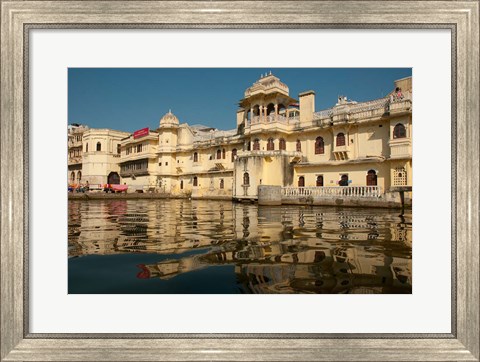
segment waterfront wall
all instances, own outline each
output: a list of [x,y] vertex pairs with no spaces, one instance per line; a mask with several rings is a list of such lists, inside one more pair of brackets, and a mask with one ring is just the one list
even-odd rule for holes
[[[399,192],[389,192],[373,197],[364,197],[329,195],[309,195],[306,193],[302,195],[293,195],[283,190],[281,186],[265,185],[259,185],[258,190],[258,204],[267,206],[290,205],[340,206],[345,207],[369,207],[392,208],[401,208],[402,204]],[[115,194],[99,192],[85,193],[68,193],[68,199],[87,200],[124,199],[154,199],[177,198],[217,200],[222,200],[229,201],[236,199],[226,193],[222,195],[216,194],[203,194],[199,196],[186,193],[179,195],[173,195],[166,193],[119,193]],[[411,198],[406,192],[404,203],[405,207],[411,207],[412,203]]]
[[258,205],[282,205],[282,186],[260,185],[258,188]]
[[[401,208],[402,204],[399,192],[388,192],[377,196],[357,197],[334,195],[310,195],[307,193],[303,194],[290,194],[287,192],[283,192],[281,186],[260,185],[258,188],[258,204],[261,205],[308,205],[331,206],[360,207],[374,207],[397,208]],[[411,198],[407,197],[405,200],[405,206],[411,206]],[[350,191],[349,188],[345,188],[345,191]]]

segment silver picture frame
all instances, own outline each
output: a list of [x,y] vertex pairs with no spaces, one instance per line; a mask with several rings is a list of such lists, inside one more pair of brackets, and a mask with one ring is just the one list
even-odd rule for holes
[[[319,361],[478,361],[480,357],[479,268],[479,176],[480,172],[479,67],[479,1],[166,1],[10,1],[0,0],[1,4],[1,162],[0,185],[1,194],[0,291],[0,361],[112,361],[243,360],[281,361],[292,360]],[[29,69],[28,65],[29,31],[36,28],[57,29],[112,28],[205,29],[313,28],[324,29],[450,29],[452,38],[452,332],[447,334],[120,334],[37,334],[29,332],[28,266],[29,244],[29,132]]]

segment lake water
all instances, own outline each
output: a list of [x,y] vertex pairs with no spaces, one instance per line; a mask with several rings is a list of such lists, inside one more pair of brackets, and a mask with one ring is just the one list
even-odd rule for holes
[[400,210],[303,206],[279,206],[271,207],[219,201],[163,199],[159,200],[95,200],[85,201],[69,200],[68,249],[68,288],[70,294],[185,293],[394,293],[412,293],[412,269],[411,210],[400,216]]

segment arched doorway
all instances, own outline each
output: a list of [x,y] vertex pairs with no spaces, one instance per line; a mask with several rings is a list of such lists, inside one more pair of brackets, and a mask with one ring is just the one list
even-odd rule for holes
[[120,177],[118,173],[116,172],[112,172],[108,175],[107,179],[107,183],[110,184],[120,184]]
[[366,182],[367,186],[377,186],[377,178],[376,171],[374,170],[369,170],[366,177]]
[[316,181],[316,186],[319,187],[324,186],[323,176],[322,175],[318,175]]
[[298,187],[305,187],[305,180],[304,176],[300,176],[298,179]]

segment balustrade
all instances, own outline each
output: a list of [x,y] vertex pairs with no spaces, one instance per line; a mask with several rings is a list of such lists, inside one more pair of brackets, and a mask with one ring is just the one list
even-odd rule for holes
[[381,188],[378,186],[320,186],[318,187],[282,187],[282,196],[287,197],[306,197],[310,196],[315,197],[348,197],[371,198],[377,198],[381,196]]
[[263,123],[270,123],[275,122],[288,123],[289,119],[283,115],[279,115],[271,114],[267,116],[253,116],[249,122],[247,119],[247,125]]

